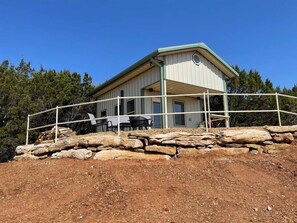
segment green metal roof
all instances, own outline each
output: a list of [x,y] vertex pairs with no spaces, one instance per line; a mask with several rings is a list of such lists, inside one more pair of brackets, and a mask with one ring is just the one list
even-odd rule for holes
[[146,56],[135,63],[112,78],[108,80],[94,89],[95,90],[90,93],[90,95],[93,95],[107,86],[123,77],[138,67],[148,62],[152,58],[153,58],[162,53],[164,53],[164,54],[176,51],[183,50],[199,48],[203,49],[207,51],[222,64],[232,73],[233,73],[235,77],[240,75],[228,64],[222,59],[213,51],[205,44],[202,42],[199,43],[191,44],[175,46],[169,47],[159,48]]

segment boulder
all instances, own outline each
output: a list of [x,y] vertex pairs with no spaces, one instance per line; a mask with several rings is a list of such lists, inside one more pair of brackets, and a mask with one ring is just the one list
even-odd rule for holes
[[31,145],[23,145],[17,146],[16,151],[15,149],[16,155],[24,154],[29,152],[33,150],[34,146],[34,144],[29,144]]
[[57,159],[64,158],[74,158],[78,159],[83,160],[90,158],[92,156],[92,152],[90,150],[84,149],[77,149],[79,150],[69,149],[71,150],[66,150],[52,154],[51,158],[59,158]]
[[292,143],[294,140],[293,134],[291,133],[281,133],[283,134],[274,133],[273,135],[272,133],[273,141],[280,143]]
[[169,155],[175,155],[176,153],[176,147],[168,146],[151,145],[145,147],[145,151],[151,152],[155,152]]
[[294,132],[293,137],[296,138],[297,138],[297,132]]
[[244,154],[249,152],[249,148],[243,147],[236,148],[232,147],[224,148],[226,147],[213,147],[210,152],[213,153],[228,155],[233,155]]
[[262,143],[265,141],[271,140],[272,138],[269,133],[265,130],[255,129],[238,129],[230,130],[225,130],[220,133],[219,139],[220,143],[224,144],[235,143],[244,144],[248,143],[248,144],[252,143],[253,144],[258,143]]
[[138,152],[134,152],[125,150],[105,150],[95,154],[94,159],[99,160],[117,160],[128,159],[147,160],[169,160],[170,158],[171,157],[167,155],[153,154],[147,154]]
[[290,147],[290,145],[289,144],[281,143],[275,143],[272,145],[267,145],[263,147],[263,152],[266,153],[270,154],[277,153],[278,153]]
[[191,147],[206,146],[215,144],[215,135],[212,133],[193,134],[185,132],[171,132],[173,133],[161,134],[155,135],[150,138],[150,144],[174,145],[178,146],[187,147]]
[[99,133],[100,134],[96,133],[92,134],[84,135],[78,137],[78,138],[79,145],[86,146],[97,146],[112,147],[116,147],[120,146],[121,142],[121,137],[120,137],[116,135],[103,135]]
[[293,132],[297,132],[297,125],[293,125],[291,126],[265,126],[264,129],[265,129],[272,133],[280,133]]
[[43,155],[48,153],[48,148],[40,148],[38,149],[37,149],[33,151],[32,152],[33,155],[38,156]]
[[16,154],[18,155],[34,151],[40,149],[48,148],[51,143],[48,143],[44,144],[40,144],[36,145],[32,144],[28,145],[22,145],[17,147],[16,150]]
[[132,149],[143,148],[143,143],[138,139],[132,139],[122,138],[121,141],[120,146],[122,146],[126,149]]
[[36,156],[29,154],[31,153],[26,153],[24,154],[15,156],[14,159],[14,160],[18,161],[23,160],[35,160],[47,158],[47,155],[41,156]]

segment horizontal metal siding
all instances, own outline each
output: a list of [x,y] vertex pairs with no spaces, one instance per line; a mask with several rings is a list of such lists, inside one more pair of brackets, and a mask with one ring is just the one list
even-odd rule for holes
[[201,61],[200,65],[194,64],[192,60],[192,55],[198,52],[185,52],[183,53],[179,53],[171,55],[167,55],[165,58],[165,63],[166,79],[198,86],[219,91],[224,91],[224,76],[222,72],[205,58],[200,53],[199,56]]
[[[160,77],[160,71],[158,67],[154,67],[149,70],[146,71],[134,78],[129,81],[128,81],[116,88],[100,96],[100,97],[96,99],[99,100],[111,98],[119,96],[122,89],[124,92],[124,96],[140,96],[141,94],[141,89],[145,87],[158,81],[159,81]],[[117,100],[115,98],[115,100],[107,102],[99,103],[97,105],[97,115],[99,118],[101,110],[106,109],[107,111],[107,115],[109,116],[114,115],[115,105],[117,104]],[[141,113],[141,99],[136,99],[135,102],[136,113],[139,114]],[[126,105],[127,104],[127,100],[131,100],[129,99],[125,99],[124,104],[124,113],[126,114],[127,110]]]

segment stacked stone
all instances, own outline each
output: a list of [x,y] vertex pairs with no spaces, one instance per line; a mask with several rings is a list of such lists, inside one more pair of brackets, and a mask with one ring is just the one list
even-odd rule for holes
[[[55,128],[54,126],[51,130],[42,132],[40,133],[36,142],[34,143],[36,144],[40,144],[53,142],[53,141],[55,138]],[[57,136],[59,138],[63,138],[70,137],[76,135],[76,132],[69,128],[58,127],[58,131]]]
[[99,133],[77,136],[72,136],[67,138],[61,139],[56,143],[46,143],[37,145],[17,146],[15,160],[26,159],[40,159],[48,157],[55,158],[67,158],[88,159],[92,157],[99,160],[122,159],[140,159],[155,160],[160,159],[167,160],[173,157],[179,157],[192,156],[211,153],[218,153],[228,155],[232,155],[246,153],[258,154],[259,153],[276,153],[288,148],[297,136],[297,126],[290,126],[280,127],[268,126],[263,128],[227,129],[217,133],[173,132],[163,134],[155,134],[155,131],[151,132],[152,131],[132,132],[127,136],[107,135]]

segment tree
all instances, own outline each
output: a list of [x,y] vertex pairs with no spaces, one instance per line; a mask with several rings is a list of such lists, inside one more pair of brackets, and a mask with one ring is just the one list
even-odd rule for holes
[[[47,71],[41,67],[37,72],[31,68],[30,62],[26,62],[22,59],[16,68],[6,60],[0,66],[0,162],[8,160],[13,157],[16,146],[25,143],[27,115],[58,106],[73,104],[89,101],[91,100],[87,93],[93,90],[92,79],[86,72],[83,78],[78,73],[65,70],[58,72],[52,69]],[[94,112],[96,106],[87,106],[61,109],[59,113],[60,121],[68,121],[86,118],[86,112]],[[36,116],[31,122],[31,126],[41,126],[47,124],[55,123],[55,114],[53,112],[45,115]],[[91,127],[88,122],[68,125],[79,133],[85,133],[90,131]],[[32,132],[30,140],[36,140],[38,132]]]

